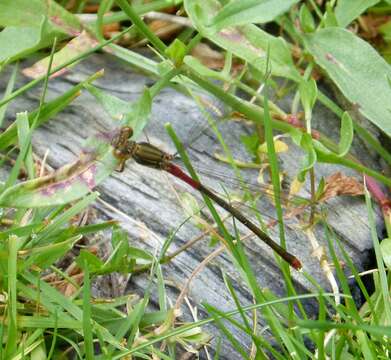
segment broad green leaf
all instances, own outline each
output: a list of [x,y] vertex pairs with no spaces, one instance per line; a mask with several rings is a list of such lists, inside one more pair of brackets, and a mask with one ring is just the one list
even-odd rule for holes
[[311,78],[312,79],[306,80],[308,81],[303,80],[300,82],[299,87],[300,97],[303,107],[305,113],[305,117],[306,119],[310,119],[311,114],[317,98],[317,86],[315,80]]
[[69,12],[54,1],[34,0],[0,0],[0,26],[6,27],[0,34],[0,47],[2,50],[0,54],[0,64],[6,61],[8,62],[25,56],[51,44],[55,36],[60,40],[71,36],[75,36],[79,35],[82,29],[81,23],[77,17]]
[[379,54],[366,42],[362,40],[349,31],[338,28],[326,28],[315,33],[306,35],[306,42],[307,48],[314,58],[318,65],[320,65],[339,88],[343,94],[351,103],[355,105],[360,113],[366,117],[391,137],[391,89],[388,83],[388,77],[391,77],[391,68]]
[[40,49],[49,45],[56,34],[50,26],[49,26],[46,18],[42,17],[40,26],[25,26],[19,27],[9,26],[0,32],[0,46],[1,50],[0,55],[0,64],[13,61],[19,59]]
[[335,13],[338,21],[339,26],[344,27],[348,25],[370,7],[380,2],[380,0],[338,0],[337,5],[335,9]]
[[215,32],[229,26],[244,25],[254,23],[265,23],[273,20],[280,15],[288,11],[291,6],[300,0],[236,0],[230,2],[221,9],[212,20],[210,26],[215,28]]
[[69,35],[74,36],[78,34],[82,29],[81,24],[77,17],[65,9],[55,1],[51,0],[0,0],[0,26],[5,26],[25,27],[29,26],[34,27],[40,27],[43,17],[47,17],[50,23],[58,29],[59,31],[60,29]]
[[289,48],[285,40],[270,35],[254,25],[246,25],[226,28],[217,32],[209,26],[213,18],[221,8],[220,3],[215,0],[204,0],[201,5],[199,1],[195,0],[185,0],[184,2],[186,11],[192,22],[197,29],[202,35],[222,48],[228,51],[252,65],[258,70],[265,73],[267,65],[266,53],[269,48],[270,54],[271,71],[273,75],[289,78],[295,81],[300,81],[300,75],[294,66]]
[[391,269],[391,238],[385,238],[387,239],[383,239],[380,244],[381,253],[385,264],[388,269]]
[[340,141],[338,145],[338,150],[339,154],[338,155],[342,157],[344,156],[348,153],[353,140],[354,131],[353,126],[353,121],[349,114],[345,111],[341,119]]

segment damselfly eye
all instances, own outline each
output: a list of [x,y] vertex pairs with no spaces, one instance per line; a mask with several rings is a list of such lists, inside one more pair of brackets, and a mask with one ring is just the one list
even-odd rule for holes
[[126,137],[128,140],[133,134],[133,130],[132,128],[128,126],[125,126],[121,128],[121,132],[125,138]]

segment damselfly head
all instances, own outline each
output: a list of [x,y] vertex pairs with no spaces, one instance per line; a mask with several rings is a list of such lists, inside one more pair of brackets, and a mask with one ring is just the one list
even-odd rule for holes
[[111,144],[113,147],[113,154],[119,161],[119,167],[118,171],[124,171],[125,161],[133,156],[134,148],[134,142],[129,140],[133,133],[133,129],[128,126],[123,126],[118,132],[112,139]]
[[120,128],[112,138],[111,143],[111,145],[115,148],[120,148],[125,147],[128,141],[131,137],[133,134],[133,130],[130,126],[125,126]]
[[133,129],[131,127],[127,126],[123,126],[120,130],[120,136],[122,136],[127,139],[130,139],[132,137],[133,133]]

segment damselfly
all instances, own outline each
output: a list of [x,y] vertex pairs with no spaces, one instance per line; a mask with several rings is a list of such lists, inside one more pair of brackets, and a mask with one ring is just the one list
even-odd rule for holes
[[270,247],[283,259],[291,265],[295,270],[300,270],[302,266],[300,261],[293,255],[288,252],[278,244],[269,236],[237,209],[231,205],[213,191],[200,182],[193,179],[188,175],[178,166],[173,161],[173,156],[161,150],[157,147],[147,142],[137,142],[130,140],[133,133],[132,127],[124,126],[120,130],[112,139],[113,153],[116,158],[120,161],[119,171],[123,171],[126,162],[129,158],[135,160],[138,164],[160,170],[166,171],[186,183],[194,189],[202,193],[208,197],[231,214],[235,218],[248,228]]

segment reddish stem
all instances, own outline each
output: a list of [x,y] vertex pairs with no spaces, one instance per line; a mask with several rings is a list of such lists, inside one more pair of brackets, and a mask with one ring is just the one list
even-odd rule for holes
[[379,205],[384,215],[387,216],[391,213],[391,201],[389,197],[384,193],[381,187],[377,181],[371,177],[367,175],[364,175],[366,186],[368,190]]

